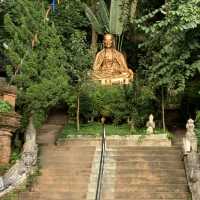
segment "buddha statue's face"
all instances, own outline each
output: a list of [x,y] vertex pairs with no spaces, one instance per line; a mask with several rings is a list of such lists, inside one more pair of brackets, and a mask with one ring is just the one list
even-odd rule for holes
[[104,43],[104,47],[107,48],[111,48],[113,44],[113,39],[111,34],[106,34],[104,37],[104,41],[103,41]]

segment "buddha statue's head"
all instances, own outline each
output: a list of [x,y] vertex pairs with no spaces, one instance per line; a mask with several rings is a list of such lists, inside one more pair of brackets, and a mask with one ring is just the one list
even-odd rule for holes
[[106,34],[105,33],[103,42],[104,44],[104,48],[109,48],[113,47],[113,38],[112,34]]

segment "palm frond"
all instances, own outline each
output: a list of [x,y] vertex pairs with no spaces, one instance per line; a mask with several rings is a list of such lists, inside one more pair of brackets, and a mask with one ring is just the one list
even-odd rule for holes
[[91,24],[97,33],[102,34],[104,33],[104,29],[101,23],[97,18],[92,11],[87,5],[87,4],[84,3],[84,7],[85,13]]
[[110,31],[112,34],[121,35],[123,31],[123,25],[124,25],[123,21],[122,12],[122,1],[120,0],[113,0],[111,1],[110,14],[110,20],[109,24],[110,28]]
[[109,32],[110,31],[109,28],[109,12],[106,4],[104,0],[99,0],[98,4],[97,5],[97,17],[99,21],[103,26],[105,30],[105,32]]

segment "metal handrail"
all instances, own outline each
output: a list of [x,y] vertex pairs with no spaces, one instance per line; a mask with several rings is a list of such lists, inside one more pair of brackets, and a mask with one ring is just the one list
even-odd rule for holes
[[98,177],[97,184],[96,193],[95,200],[100,200],[101,198],[101,193],[103,184],[103,180],[104,166],[105,162],[106,150],[106,136],[105,127],[104,120],[102,120],[103,128],[102,138],[101,143],[101,154],[100,163]]

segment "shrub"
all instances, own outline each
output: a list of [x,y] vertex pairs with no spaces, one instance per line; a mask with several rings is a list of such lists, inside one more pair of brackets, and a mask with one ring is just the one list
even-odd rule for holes
[[195,124],[196,130],[195,131],[197,135],[198,140],[198,144],[200,147],[200,111],[197,111],[196,115]]
[[12,106],[7,102],[3,100],[0,100],[0,112],[7,112],[5,113],[10,112],[12,111]]

